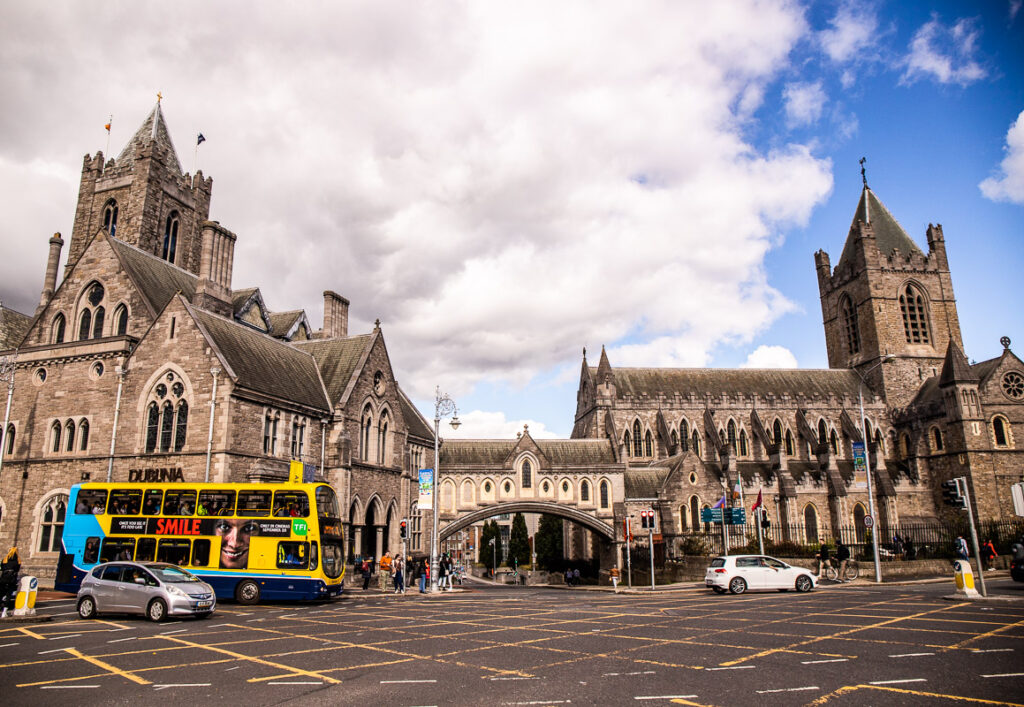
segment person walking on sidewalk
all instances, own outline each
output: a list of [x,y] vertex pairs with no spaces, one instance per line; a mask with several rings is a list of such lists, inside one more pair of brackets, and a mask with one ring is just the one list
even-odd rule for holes
[[987,570],[991,571],[995,570],[995,559],[998,555],[992,542],[991,539],[987,539],[981,546],[981,552],[982,558]]
[[393,573],[393,581],[396,594],[405,594],[404,577],[405,568],[404,563],[401,557],[396,557],[393,561],[392,565]]
[[363,584],[362,589],[367,591],[372,575],[372,565],[373,557],[363,559],[360,570],[363,578]]
[[969,557],[967,545],[965,540],[962,535],[959,535],[954,542],[954,547],[957,558],[964,561],[968,561]]
[[836,558],[839,564],[838,569],[838,582],[844,582],[848,581],[845,579],[847,567],[850,557],[850,553],[849,549],[841,539],[837,539]]
[[380,560],[378,571],[379,588],[381,592],[387,591],[388,585],[388,581],[390,578],[392,563],[392,558],[390,552],[386,552]]
[[817,574],[820,578],[824,571],[831,566],[829,547],[824,541],[820,546],[820,550],[818,556],[818,569]]

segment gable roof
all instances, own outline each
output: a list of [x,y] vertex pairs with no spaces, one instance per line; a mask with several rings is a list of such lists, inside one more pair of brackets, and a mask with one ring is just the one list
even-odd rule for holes
[[[441,463],[447,465],[489,465],[499,469],[504,468],[505,461],[521,441],[517,439],[445,439],[441,447]],[[536,439],[534,441],[540,450],[550,461],[553,466],[579,466],[599,464],[614,464],[616,461],[611,441],[604,439]]]
[[294,402],[327,413],[332,408],[315,362],[310,354],[244,325],[209,312],[191,307],[182,297],[185,305],[233,372],[237,385],[255,392]]
[[857,233],[857,222],[861,221],[872,226],[879,251],[884,256],[890,255],[893,250],[899,251],[903,256],[922,252],[870,188],[864,186],[839,263],[849,262],[853,258],[855,238]]
[[238,316],[248,303],[254,294],[258,292],[258,288],[253,287],[232,290],[231,297],[232,310],[235,316]]
[[642,469],[628,469],[623,475],[625,499],[652,499],[657,498],[664,485],[669,473],[669,469],[662,467]]
[[300,322],[305,319],[305,314],[304,310],[294,310],[283,312],[272,312],[268,313],[268,317],[270,324],[270,334],[276,338],[285,338],[291,333],[293,328]]
[[[614,369],[617,398],[627,395],[639,397],[643,394],[655,399],[660,392],[666,396],[695,394],[701,396],[708,394],[779,396],[787,394],[793,397],[818,395],[857,396],[861,379],[853,369],[746,369],[680,368],[618,368]],[[596,369],[591,369],[592,375],[596,375]]]
[[33,318],[4,306],[0,302],[0,350],[17,348],[25,338]]
[[159,101],[115,160],[115,166],[131,166],[139,152],[149,145],[155,143],[157,147],[167,155],[167,167],[180,176],[182,172],[182,168],[169,134]]
[[943,387],[959,382],[966,382],[970,383],[977,382],[979,379],[969,364],[966,357],[952,338],[948,345],[938,384]]
[[398,392],[401,405],[401,411],[407,427],[409,434],[418,437],[433,440],[434,436],[433,431],[425,417],[420,412],[400,387],[398,387]]
[[180,292],[190,301],[194,298],[198,279],[194,274],[129,244],[110,236],[106,236],[122,266],[137,287],[141,295],[147,302],[154,316],[165,308],[176,293]]
[[373,340],[373,334],[323,340],[311,340],[293,343],[289,346],[310,354],[318,366],[332,405],[340,401],[360,362]]

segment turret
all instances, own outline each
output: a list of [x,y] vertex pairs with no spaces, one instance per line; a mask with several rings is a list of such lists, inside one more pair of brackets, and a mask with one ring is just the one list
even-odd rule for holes
[[56,288],[57,274],[61,252],[64,242],[59,231],[49,239],[49,252],[43,287],[39,304],[39,309],[43,307],[48,303]]

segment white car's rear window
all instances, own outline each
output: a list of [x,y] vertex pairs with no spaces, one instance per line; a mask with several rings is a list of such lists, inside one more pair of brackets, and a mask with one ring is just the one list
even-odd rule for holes
[[725,566],[725,558],[718,557],[713,559],[710,566],[713,568],[719,568]]

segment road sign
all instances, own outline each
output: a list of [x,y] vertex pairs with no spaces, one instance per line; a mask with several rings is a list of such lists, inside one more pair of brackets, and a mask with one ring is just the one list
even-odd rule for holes
[[722,523],[722,508],[704,508],[701,512],[701,523]]
[[867,529],[873,527],[874,523],[873,517],[869,515],[864,516],[864,525]]
[[729,523],[735,525],[742,525],[746,523],[746,511],[742,508],[730,508],[732,509],[727,509],[726,516]]

